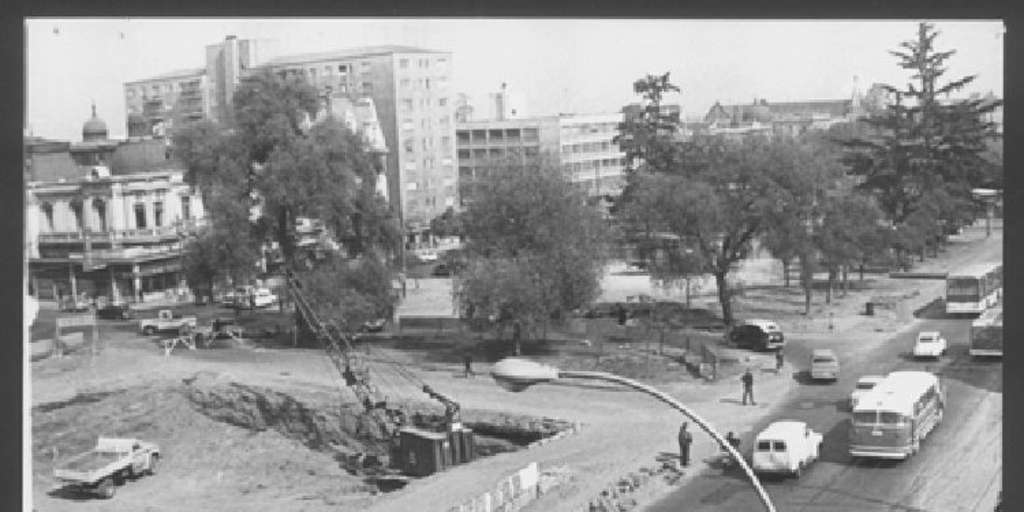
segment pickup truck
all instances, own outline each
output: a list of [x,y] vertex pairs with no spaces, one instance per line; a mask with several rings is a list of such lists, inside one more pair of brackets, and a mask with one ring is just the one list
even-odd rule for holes
[[140,330],[146,335],[151,335],[160,332],[179,331],[184,327],[195,328],[197,324],[197,319],[193,316],[184,317],[176,314],[169,310],[159,310],[157,318],[140,319]]
[[95,448],[70,458],[53,472],[58,486],[96,494],[103,498],[108,499],[114,497],[116,485],[120,485],[125,479],[144,474],[155,474],[160,458],[160,450],[156,444],[142,441],[132,438],[114,438],[100,437]]

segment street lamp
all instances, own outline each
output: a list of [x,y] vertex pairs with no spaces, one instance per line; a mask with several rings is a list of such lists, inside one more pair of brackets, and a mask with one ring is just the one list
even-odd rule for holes
[[738,451],[719,434],[705,421],[690,410],[684,405],[664,392],[630,379],[609,373],[585,371],[568,371],[518,358],[506,358],[495,364],[491,373],[496,382],[505,389],[514,392],[521,392],[532,385],[562,378],[571,378],[610,381],[630,387],[652,396],[674,408],[696,423],[738,462],[757,492],[767,512],[776,512],[768,495],[752,470]]

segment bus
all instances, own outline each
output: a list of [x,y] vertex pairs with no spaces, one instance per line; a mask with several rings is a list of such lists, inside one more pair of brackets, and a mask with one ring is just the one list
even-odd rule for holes
[[1001,357],[1003,353],[1002,305],[1000,305],[987,311],[972,322],[970,333],[970,344],[969,353],[972,357],[987,356]]
[[979,314],[997,303],[1001,297],[1003,268],[1002,263],[979,263],[966,266],[958,271],[949,273],[946,279],[947,288],[946,299],[946,313],[951,314]]
[[896,371],[889,374],[873,388],[860,398],[853,411],[850,433],[850,453],[852,457],[862,457],[892,459],[906,459],[918,451],[921,443],[942,420],[945,403],[945,396],[938,377],[932,373],[921,371]]

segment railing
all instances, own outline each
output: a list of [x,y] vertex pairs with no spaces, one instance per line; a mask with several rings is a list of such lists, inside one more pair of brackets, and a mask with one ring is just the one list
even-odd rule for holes
[[98,232],[88,232],[83,231],[67,232],[39,233],[38,242],[84,242],[87,237],[94,241],[120,241],[138,239],[162,238],[162,239],[179,237],[190,233],[204,224],[201,220],[173,226],[168,226],[153,228],[144,228],[113,230]]

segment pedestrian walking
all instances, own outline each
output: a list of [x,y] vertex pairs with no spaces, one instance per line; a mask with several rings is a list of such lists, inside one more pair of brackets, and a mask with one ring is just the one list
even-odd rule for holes
[[471,355],[467,352],[464,356],[463,360],[464,364],[464,373],[466,378],[475,375],[472,369],[472,359]]
[[780,346],[775,355],[776,363],[776,374],[780,373],[783,367],[784,363],[784,357],[783,350]]
[[687,423],[683,422],[679,430],[678,439],[680,454],[680,464],[685,467],[689,465],[689,460],[690,446],[693,440],[692,435],[687,429]]
[[624,306],[620,303],[616,304],[617,310],[617,314],[618,322],[620,326],[624,326],[627,322],[628,318],[627,312]]
[[747,405],[747,400],[749,396],[751,405],[756,405],[753,394],[753,376],[749,368],[747,368],[741,379],[743,386],[743,390],[742,401],[743,405]]

